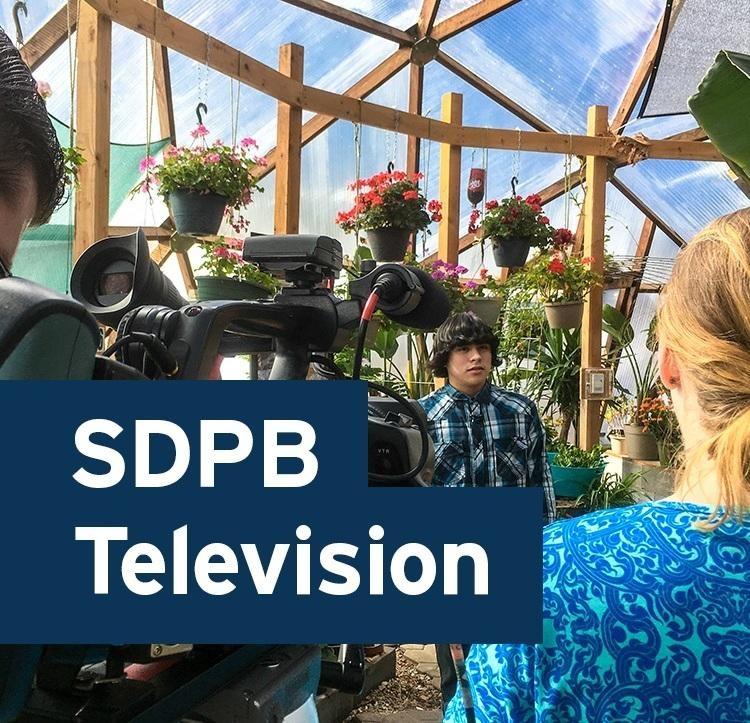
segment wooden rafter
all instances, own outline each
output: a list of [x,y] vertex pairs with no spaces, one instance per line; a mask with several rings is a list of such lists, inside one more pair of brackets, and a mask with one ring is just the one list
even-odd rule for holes
[[68,33],[68,24],[70,20],[71,32],[76,29],[77,7],[77,0],[69,0],[66,4],[55,12],[33,35],[28,38],[20,50],[21,56],[30,68],[33,71],[53,54],[66,40]]
[[496,87],[484,80],[453,58],[442,51],[438,51],[436,58],[438,62],[466,82],[521,119],[537,131],[555,132],[553,128],[539,118],[499,91]]
[[419,16],[418,25],[417,23],[419,37],[424,37],[430,35],[432,31],[439,8],[440,0],[423,0]]
[[665,18],[663,14],[660,20],[626,89],[622,99],[611,121],[610,128],[612,132],[619,133],[624,125],[628,121],[651,74],[658,50]]
[[[399,49],[344,92],[345,96],[353,98],[364,98],[381,86],[405,67],[409,62],[409,49]],[[336,121],[337,117],[318,114],[306,122],[302,128],[302,146],[307,144],[323,132]],[[266,154],[267,166],[258,169],[257,179],[264,177],[276,168],[276,157],[277,149],[273,148]]]
[[613,177],[610,180],[613,186],[646,216],[655,222],[657,227],[661,230],[678,246],[683,247],[686,245],[686,241],[670,226],[626,186],[618,179]]
[[[409,135],[415,135],[441,143],[466,147],[509,148],[540,152],[561,153],[570,151],[575,154],[621,158],[622,151],[614,147],[612,136],[561,135],[554,133],[457,126],[301,84],[251,57],[211,37],[173,16],[150,5],[144,0],[86,0],[107,17],[204,64],[208,55],[210,67],[274,98],[319,113]],[[649,147],[649,158],[680,158],[686,160],[724,160],[711,144],[663,141],[653,141]]]
[[287,3],[346,25],[392,41],[402,45],[411,45],[415,39],[406,32],[353,11],[348,10],[324,0],[282,0]]
[[440,42],[444,41],[469,28],[516,4],[520,0],[481,0],[441,22],[434,27],[431,37]]
[[[176,132],[174,114],[168,53],[168,48],[152,40],[151,45],[152,53],[155,91],[159,117],[160,137],[170,139],[171,143],[176,143]],[[148,0],[163,10],[165,0]]]
[[[422,110],[424,70],[423,66],[411,64],[409,70],[409,86],[408,109],[410,113],[421,114]],[[408,173],[415,173],[419,171],[420,167],[420,157],[421,143],[418,137],[410,135],[407,139],[406,169]]]

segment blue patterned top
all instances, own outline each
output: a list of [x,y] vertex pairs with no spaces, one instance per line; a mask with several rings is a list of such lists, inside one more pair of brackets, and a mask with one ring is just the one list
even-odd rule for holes
[[543,488],[545,523],[555,520],[555,500],[552,481],[545,451],[545,434],[535,404],[526,397],[487,383],[473,398],[465,394],[448,384],[418,401],[426,411],[428,430],[435,444],[435,469],[432,484],[443,486],[539,486]]
[[[543,645],[474,645],[466,662],[478,722],[562,721],[650,721],[685,723],[704,721],[750,721],[750,522],[729,521],[710,534],[693,529],[690,522],[707,517],[708,507],[665,501],[600,512],[553,524],[544,529]],[[466,721],[460,693],[450,703],[444,720],[453,723]]]

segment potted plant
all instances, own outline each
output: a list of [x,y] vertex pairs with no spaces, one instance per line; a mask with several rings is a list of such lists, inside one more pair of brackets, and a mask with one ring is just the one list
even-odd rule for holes
[[650,433],[656,440],[657,455],[661,466],[667,468],[673,466],[681,447],[681,437],[678,422],[668,394],[664,393],[659,396],[644,399],[638,410],[637,417],[645,432]]
[[[549,224],[549,220],[543,213],[540,196],[535,194],[524,198],[517,195],[499,201],[490,199],[485,206],[485,214],[482,221],[480,241],[489,240],[492,245],[495,262],[502,267],[519,267],[524,265],[531,247],[547,248],[552,240],[553,230]],[[470,215],[469,233],[478,231],[477,223],[481,214],[476,208]]]
[[258,147],[252,138],[244,138],[239,145],[229,146],[217,140],[210,144],[205,141],[209,131],[201,124],[191,132],[194,142],[192,146],[169,146],[165,149],[162,162],[158,163],[150,156],[141,163],[141,170],[147,173],[140,189],[148,193],[154,185],[168,204],[178,233],[202,236],[217,234],[225,214],[236,232],[241,233],[250,227],[243,214],[243,208],[252,201],[252,191],[263,191],[258,185],[254,175],[256,167],[265,164],[265,159],[254,156],[252,149]]
[[546,316],[550,327],[556,329],[580,328],[581,323],[584,299],[593,284],[600,280],[600,276],[590,268],[591,258],[582,258],[559,248],[551,252],[539,254],[527,267],[524,272],[529,284],[537,290],[544,304]]
[[601,445],[595,445],[591,451],[584,451],[573,445],[561,444],[557,452],[548,454],[554,489],[556,496],[576,498],[585,493],[591,483],[603,474],[606,465]]
[[205,241],[201,243],[205,258],[197,270],[205,270],[208,274],[196,276],[197,294],[199,300],[246,300],[266,298],[273,296],[280,286],[277,280],[271,275],[260,270],[257,265],[242,259],[243,240],[220,237],[215,241]]
[[623,396],[608,402],[604,413],[604,417],[609,427],[607,435],[611,444],[611,452],[619,456],[627,456],[627,447],[625,439],[625,424],[627,416],[622,403]]
[[658,450],[655,437],[645,428],[638,415],[643,401],[656,395],[656,381],[658,370],[655,351],[656,337],[653,321],[649,326],[646,348],[649,354],[644,362],[638,358],[634,347],[635,331],[626,317],[618,310],[610,306],[605,306],[603,310],[603,328],[610,336],[611,344],[607,362],[611,364],[619,357],[623,358],[630,368],[635,388],[626,390],[633,400],[628,406],[625,425],[625,440],[628,456],[635,459],[658,460]]
[[498,320],[503,305],[503,282],[491,275],[486,268],[481,268],[479,274],[479,281],[471,280],[463,282],[465,308],[473,312],[489,326],[494,327]]
[[576,504],[582,506],[588,511],[607,509],[632,505],[637,503],[643,499],[649,499],[648,495],[641,492],[642,482],[644,478],[641,472],[632,472],[622,476],[616,473],[606,473],[593,480],[584,494],[577,499]]
[[428,201],[420,191],[418,183],[423,174],[407,174],[402,171],[386,171],[356,182],[348,187],[356,193],[355,204],[350,210],[339,212],[335,222],[346,232],[364,230],[374,258],[378,261],[403,261],[411,234],[426,229],[431,222],[438,222],[442,219],[440,202],[436,200]]

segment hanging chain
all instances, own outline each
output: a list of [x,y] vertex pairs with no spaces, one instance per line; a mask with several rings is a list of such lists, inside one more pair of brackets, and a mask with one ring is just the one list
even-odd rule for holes
[[564,174],[564,194],[565,198],[564,209],[565,228],[569,229],[570,227],[571,184],[572,164],[573,160],[572,155],[572,134],[569,134],[569,150],[565,157]]
[[208,78],[210,54],[210,45],[211,39],[210,35],[206,35],[206,49],[205,62],[203,68],[202,76],[199,82],[198,93],[198,98],[199,102],[207,103],[208,95]]
[[239,80],[236,81],[237,85],[235,98],[235,80],[230,77],[230,103],[231,123],[231,145],[234,146],[237,144],[237,139],[239,123],[240,96],[242,84]]
[[521,162],[521,132],[520,128],[517,128],[517,146],[512,160],[511,171],[512,175],[511,182],[512,193],[516,195],[516,185],[519,181]]

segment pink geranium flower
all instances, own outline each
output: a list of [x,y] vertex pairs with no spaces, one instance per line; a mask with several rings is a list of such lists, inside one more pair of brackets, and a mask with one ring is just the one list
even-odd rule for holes
[[190,133],[191,137],[194,139],[206,137],[210,133],[206,126],[201,123],[194,129]]
[[143,173],[154,167],[156,164],[155,158],[149,155],[142,159],[139,165],[139,172]]

